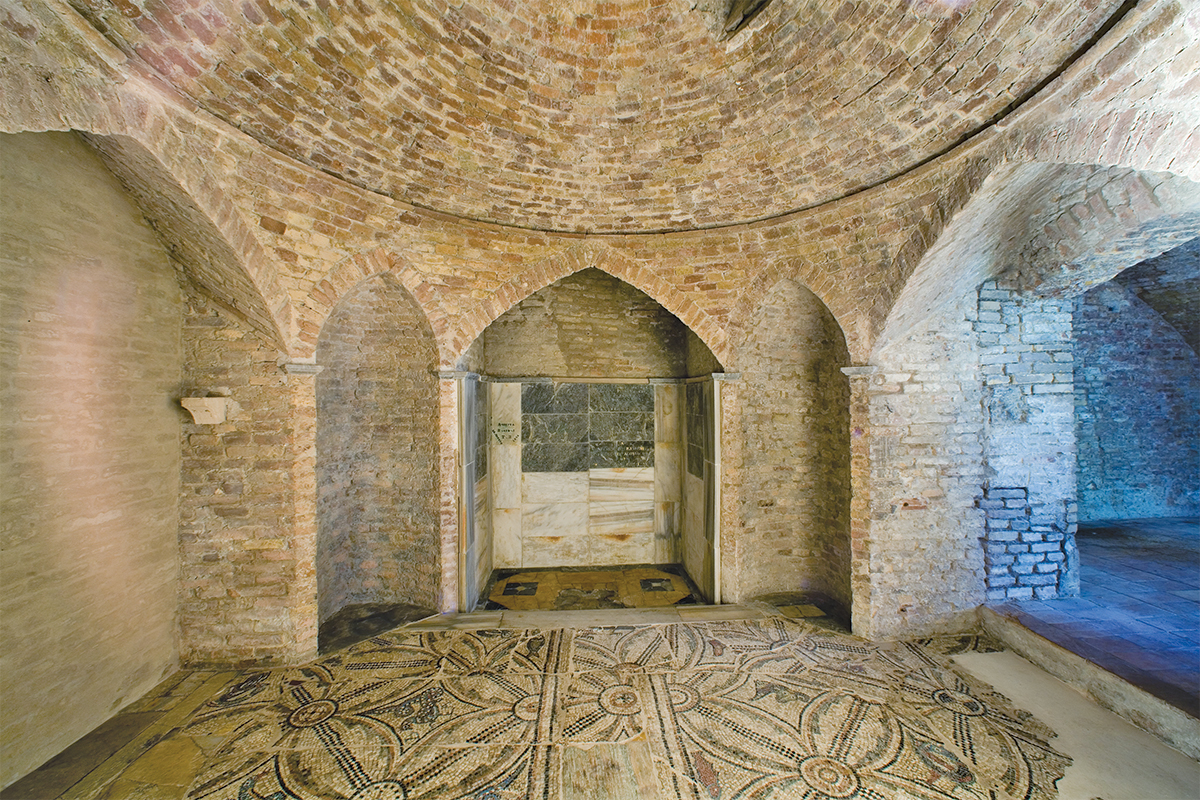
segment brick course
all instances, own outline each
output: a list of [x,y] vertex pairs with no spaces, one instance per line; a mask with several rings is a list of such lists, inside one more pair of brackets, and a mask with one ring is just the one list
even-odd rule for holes
[[182,364],[180,292],[175,267],[167,252],[115,179],[77,135],[0,136],[0,238],[0,485],[3,489],[0,570],[0,614],[5,628],[0,679],[4,710],[0,738],[0,785],[11,783],[136,699],[178,668],[177,616],[180,431],[185,412],[178,405]]
[[1078,450],[1079,510],[1080,520],[1131,519],[1160,516],[1175,517],[1200,515],[1200,375],[1200,358],[1160,315],[1114,280],[1096,287],[1077,298],[1075,316],[1075,407]]
[[441,571],[438,560],[435,456],[437,452],[435,350],[432,336],[414,301],[389,273],[364,281],[344,296],[322,330],[316,360],[323,368],[317,378],[317,452],[318,532],[317,561],[320,614],[322,622],[350,603],[402,603],[435,608]]
[[1079,590],[1078,557],[1074,539],[1076,531],[1074,405],[1073,302],[1032,296],[991,280],[980,287],[975,325],[984,387],[986,481],[978,505],[986,517],[987,593],[988,601],[1042,599],[1075,595]]

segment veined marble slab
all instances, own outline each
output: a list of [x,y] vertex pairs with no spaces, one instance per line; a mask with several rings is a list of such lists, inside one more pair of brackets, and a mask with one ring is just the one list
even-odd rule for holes
[[588,530],[588,503],[554,503],[552,504],[524,504],[522,508],[522,537],[526,544],[531,537],[576,537],[586,535]]
[[[681,504],[675,501],[655,502],[655,517],[654,530],[657,538],[661,540],[672,541],[681,536]],[[658,563],[670,563],[668,562],[654,562]]]
[[592,563],[602,565],[641,564],[651,563],[655,552],[653,534],[599,534],[589,537],[593,542],[591,553]]
[[589,470],[589,486],[588,499],[593,503],[616,502],[653,502],[655,498],[655,467],[644,468],[600,468]]
[[[513,426],[513,429],[519,432],[521,427],[521,383],[490,383],[491,421],[493,428],[497,422],[507,423]],[[495,437],[490,437],[489,441],[496,443]]]
[[520,509],[522,502],[521,444],[515,444],[493,445],[490,449],[490,469],[493,493],[493,509],[507,508]]
[[596,563],[592,560],[593,538],[586,536],[552,536],[546,537],[530,536],[523,538],[522,567],[587,566]]
[[522,546],[521,525],[522,510],[518,508],[496,509],[492,512],[493,558],[495,568],[517,568],[522,566]]
[[654,469],[655,489],[655,497],[657,501],[662,502],[680,499],[682,493],[681,470],[681,455],[678,443],[655,443],[655,465]]
[[643,502],[591,502],[589,508],[588,530],[590,534],[608,534],[621,535],[654,534],[655,510],[653,501]]
[[587,472],[540,472],[538,473],[523,473],[522,478],[522,503],[527,504],[586,503],[589,498],[589,476]]
[[677,385],[664,384],[655,386],[655,442],[660,443],[670,443],[678,447],[679,437],[679,422],[680,408],[679,404],[680,390]]

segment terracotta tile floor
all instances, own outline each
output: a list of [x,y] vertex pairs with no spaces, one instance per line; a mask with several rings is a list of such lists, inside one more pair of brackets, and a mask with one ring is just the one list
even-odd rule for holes
[[1161,519],[1096,523],[1080,529],[1077,537],[1081,567],[1081,597],[1044,601],[1026,601],[995,606],[996,611],[1014,617],[1032,631],[1191,714],[1200,718],[1200,526],[1195,519]]

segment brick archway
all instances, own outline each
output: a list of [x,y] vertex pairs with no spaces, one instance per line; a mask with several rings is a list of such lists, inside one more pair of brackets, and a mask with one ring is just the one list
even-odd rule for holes
[[195,207],[200,215],[193,219],[194,227],[203,228],[200,239],[217,239],[226,255],[216,269],[227,271],[229,284],[248,283],[252,290],[235,297],[222,296],[222,281],[208,280],[207,290],[239,311],[280,349],[287,352],[297,330],[291,302],[280,280],[277,264],[258,241],[255,231],[201,158],[195,158],[196,136],[217,139],[228,134],[198,128],[194,120],[161,93],[135,78],[127,81],[107,103],[94,96],[47,94],[42,105],[13,106],[0,120],[0,131],[9,132],[77,131],[90,138],[99,151],[109,142],[114,157],[130,157],[129,171],[122,180],[144,184],[133,189],[160,196],[163,208]]
[[460,321],[460,327],[448,332],[447,348],[456,358],[461,356],[486,327],[527,297],[563,278],[587,268],[596,268],[625,282],[649,296],[677,317],[696,334],[721,362],[725,364],[730,355],[726,332],[688,296],[686,291],[664,279],[641,262],[628,257],[614,248],[590,242],[569,249],[542,261],[501,285],[480,301],[476,313]]

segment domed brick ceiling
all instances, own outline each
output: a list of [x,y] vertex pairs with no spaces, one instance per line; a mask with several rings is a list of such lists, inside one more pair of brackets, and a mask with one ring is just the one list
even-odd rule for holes
[[814,2],[774,0],[741,35],[722,42],[688,0],[362,0],[344,3],[327,0],[72,0],[100,31],[206,110],[280,152],[364,187],[414,204],[459,216],[544,230],[629,232],[701,228],[759,219],[826,202],[902,173],[955,146],[1034,90],[1088,43],[1122,5],[1115,0],[1033,0]]

